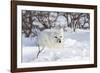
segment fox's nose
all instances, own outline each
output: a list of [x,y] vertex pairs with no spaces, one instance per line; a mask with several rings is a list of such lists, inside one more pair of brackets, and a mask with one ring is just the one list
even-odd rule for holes
[[59,43],[61,43],[61,40],[59,40]]

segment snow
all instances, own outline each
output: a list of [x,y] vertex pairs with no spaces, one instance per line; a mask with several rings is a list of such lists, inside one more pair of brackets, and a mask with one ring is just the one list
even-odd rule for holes
[[49,20],[53,22],[54,21],[56,20],[57,14],[56,12],[50,12],[49,16]]
[[56,49],[50,49],[45,47],[41,53],[39,54],[38,59],[36,56],[38,52],[38,47],[36,47],[37,39],[36,37],[32,38],[33,37],[27,38],[26,39],[23,35],[22,38],[22,62],[42,62],[57,61],[66,61],[81,60],[89,60],[90,52],[90,34],[89,30],[80,30],[78,28],[76,32],[64,32],[64,48],[58,49],[54,48]]
[[22,36],[22,46],[26,47],[29,46],[36,46],[36,44],[35,44],[37,40],[37,37],[31,38],[33,37],[30,37],[28,38],[23,35]]
[[85,23],[84,27],[88,28],[89,27],[89,23]]
[[44,26],[39,22],[37,18],[33,16],[32,19],[33,20],[34,20],[32,23],[32,25],[38,26],[40,28],[44,28]]

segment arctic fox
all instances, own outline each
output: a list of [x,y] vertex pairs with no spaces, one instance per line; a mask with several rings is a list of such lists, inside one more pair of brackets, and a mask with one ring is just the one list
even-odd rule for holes
[[43,31],[38,34],[38,43],[40,47],[53,48],[54,50],[54,48],[58,49],[59,48],[63,48],[63,43],[64,43],[63,39],[64,39],[63,33],[63,29],[47,29]]

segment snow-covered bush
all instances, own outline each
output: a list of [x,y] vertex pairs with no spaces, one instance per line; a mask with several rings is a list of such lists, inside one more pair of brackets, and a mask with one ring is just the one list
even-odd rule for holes
[[56,21],[55,22],[55,27],[59,27],[63,28],[67,26],[67,18],[66,20],[65,16],[61,16],[63,15],[59,16],[58,16]]

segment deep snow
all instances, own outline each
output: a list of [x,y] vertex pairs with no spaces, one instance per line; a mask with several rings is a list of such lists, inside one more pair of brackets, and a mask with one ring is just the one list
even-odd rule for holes
[[90,52],[90,34],[89,30],[78,30],[77,28],[76,32],[64,32],[64,48],[58,49],[52,49],[44,48],[42,52],[39,54],[38,59],[36,56],[38,52],[38,47],[36,47],[37,40],[36,38],[38,37],[31,38],[33,37],[25,38],[23,35],[22,38],[22,62],[41,62],[48,61],[46,62],[51,61],[64,61],[71,60],[69,61],[74,60],[89,60]]

